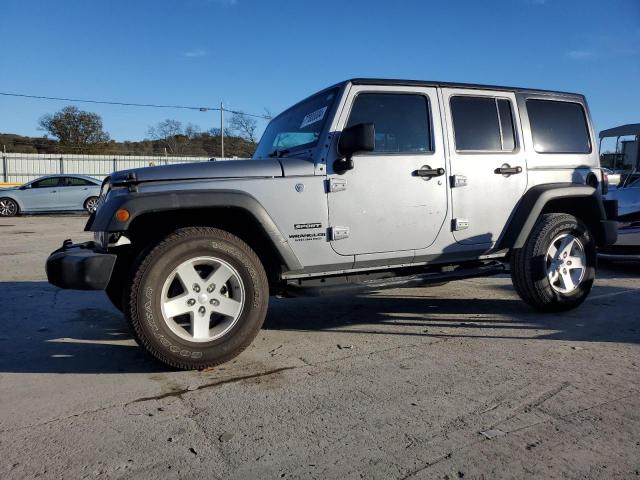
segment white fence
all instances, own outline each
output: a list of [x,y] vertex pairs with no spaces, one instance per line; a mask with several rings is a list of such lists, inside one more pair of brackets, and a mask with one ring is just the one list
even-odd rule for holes
[[148,166],[209,161],[211,157],[163,156],[97,155],[63,154],[0,153],[1,158],[0,167],[0,182],[11,183],[23,183],[43,175],[52,174],[80,174],[102,179],[114,171]]

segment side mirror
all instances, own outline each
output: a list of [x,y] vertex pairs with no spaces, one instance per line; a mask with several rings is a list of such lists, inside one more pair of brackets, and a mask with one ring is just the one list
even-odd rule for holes
[[21,190],[25,190],[32,187],[31,186],[30,184],[28,185],[23,185],[18,188]]
[[338,153],[343,156],[334,162],[333,167],[335,172],[341,174],[354,168],[352,157],[355,153],[373,151],[375,148],[375,129],[373,123],[360,123],[344,129],[341,134],[338,144]]

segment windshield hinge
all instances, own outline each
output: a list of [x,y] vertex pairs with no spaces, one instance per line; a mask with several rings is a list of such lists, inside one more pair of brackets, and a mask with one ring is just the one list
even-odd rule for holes
[[327,182],[328,188],[328,192],[335,192],[342,191],[346,190],[346,179],[336,178],[330,178]]

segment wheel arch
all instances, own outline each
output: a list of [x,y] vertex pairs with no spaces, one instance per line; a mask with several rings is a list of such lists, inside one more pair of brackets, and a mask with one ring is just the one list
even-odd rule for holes
[[518,249],[523,247],[537,220],[542,215],[548,213],[565,213],[573,215],[585,223],[594,236],[598,247],[612,242],[611,237],[612,233],[605,211],[602,198],[598,190],[590,186],[571,184],[546,184],[532,187],[525,193],[512,214],[507,228],[497,244],[496,249]]
[[0,199],[5,198],[7,198],[15,202],[18,208],[18,210],[16,213],[16,215],[20,214],[21,212],[25,211],[20,201],[17,197],[13,196],[10,194],[6,194],[0,190]]
[[83,201],[82,204],[84,208],[86,204],[89,199],[94,198],[99,199],[99,195],[93,194],[89,194],[91,195],[86,196]]
[[[256,252],[268,273],[270,284],[278,280],[283,265],[286,270],[302,269],[301,264],[285,238],[264,208],[255,198],[243,192],[231,191],[221,192],[199,191],[187,192],[163,192],[148,194],[127,195],[115,205],[110,206],[106,204],[100,208],[95,217],[88,226],[91,231],[127,232],[133,244],[147,245],[165,236],[176,229],[189,226],[209,226],[226,230],[242,239]],[[130,218],[125,222],[118,222],[113,215],[118,208],[125,208],[130,214]]]

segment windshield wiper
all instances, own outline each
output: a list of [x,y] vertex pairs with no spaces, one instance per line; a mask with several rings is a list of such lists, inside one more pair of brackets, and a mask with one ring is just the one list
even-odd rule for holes
[[276,149],[268,155],[268,157],[273,158],[281,158],[285,155],[289,153],[289,150],[287,149],[280,150]]

